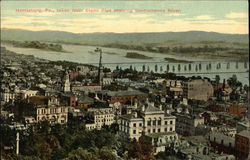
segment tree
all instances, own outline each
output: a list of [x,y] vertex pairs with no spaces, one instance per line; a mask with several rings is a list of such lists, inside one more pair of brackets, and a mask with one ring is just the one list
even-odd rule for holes
[[228,79],[227,82],[232,89],[235,90],[240,87],[242,87],[242,83],[237,80],[237,76],[235,75],[234,75]]
[[216,84],[219,84],[220,82],[220,77],[221,76],[217,75],[215,77]]
[[98,155],[92,154],[94,153],[88,152],[89,151],[82,149],[84,148],[79,148],[75,150],[74,150],[69,153],[67,158],[63,159],[66,160],[98,160],[100,159],[96,156]]
[[128,151],[128,157],[131,158],[137,158],[141,160],[149,160],[154,159],[154,155],[153,154],[154,152],[152,144],[151,145],[150,141],[146,140],[145,136],[141,136],[139,139],[139,141],[136,141],[136,139],[133,139],[132,143]]
[[112,152],[112,150],[106,147],[104,147],[100,149],[99,154],[101,160],[114,160],[118,159],[116,155]]

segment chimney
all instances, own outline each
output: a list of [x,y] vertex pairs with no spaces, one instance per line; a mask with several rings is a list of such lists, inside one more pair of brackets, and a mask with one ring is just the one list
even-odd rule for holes
[[137,112],[134,112],[134,117],[137,118],[138,117]]
[[162,105],[161,106],[160,104],[159,109],[162,110]]
[[134,105],[135,109],[139,108],[138,107],[138,103],[136,101]]
[[95,98],[96,100],[100,100],[98,96],[97,97],[97,93],[95,93]]
[[166,112],[168,114],[170,114],[170,109],[167,109]]
[[145,110],[145,105],[142,105],[141,111],[144,112]]
[[189,111],[187,107],[185,110],[186,115],[187,114],[189,114]]
[[154,107],[154,102],[151,102],[150,105]]

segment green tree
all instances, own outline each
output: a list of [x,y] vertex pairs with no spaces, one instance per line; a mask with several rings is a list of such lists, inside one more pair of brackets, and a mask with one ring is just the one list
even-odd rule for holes
[[94,154],[88,151],[83,149],[84,148],[79,148],[75,150],[74,150],[69,153],[68,157],[63,160],[99,160],[99,159],[96,154]]

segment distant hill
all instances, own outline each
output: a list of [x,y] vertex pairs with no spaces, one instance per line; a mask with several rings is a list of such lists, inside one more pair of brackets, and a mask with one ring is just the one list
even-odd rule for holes
[[41,41],[58,42],[75,43],[84,44],[103,45],[113,43],[125,44],[129,44],[162,43],[169,41],[193,42],[206,41],[217,41],[243,43],[247,43],[249,42],[247,34],[225,34],[213,32],[194,31],[182,32],[166,32],[144,33],[87,33],[77,34],[68,32],[58,31],[33,31],[17,29],[1,29],[1,39],[4,40],[29,41]]

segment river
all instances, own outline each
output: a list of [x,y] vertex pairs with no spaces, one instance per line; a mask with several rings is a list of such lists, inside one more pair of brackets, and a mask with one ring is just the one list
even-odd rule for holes
[[[104,66],[112,70],[116,68],[117,66],[124,69],[131,67],[139,71],[151,71],[161,73],[163,73],[167,71],[176,73],[177,75],[190,76],[195,76],[208,77],[214,79],[216,75],[220,75],[221,81],[230,77],[235,74],[240,81],[244,84],[249,85],[249,63],[225,61],[217,61],[210,59],[200,59],[192,57],[183,57],[158,53],[139,51],[102,47],[103,55],[102,61]],[[9,50],[19,54],[32,55],[36,57],[54,61],[63,60],[80,63],[97,65],[99,61],[99,53],[95,53],[96,46],[88,46],[78,45],[62,44],[62,46],[67,52],[58,52],[39,50],[40,49],[14,47],[9,44],[0,44]],[[135,52],[154,58],[152,59],[134,59],[125,57],[127,52]],[[163,59],[167,57],[172,58],[190,61],[195,61],[192,63],[175,63],[167,62]]]

